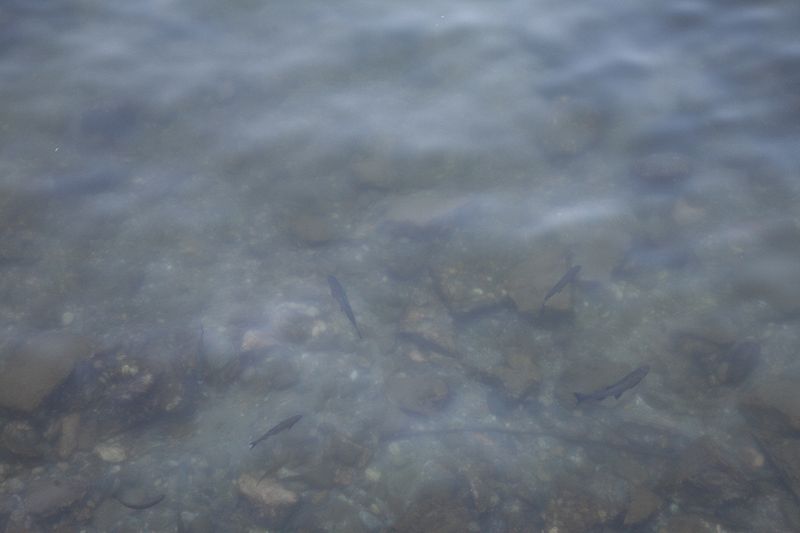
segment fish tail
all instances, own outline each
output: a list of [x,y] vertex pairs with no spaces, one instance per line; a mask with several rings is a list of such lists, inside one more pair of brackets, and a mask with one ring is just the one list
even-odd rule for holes
[[586,400],[588,397],[587,395],[575,392],[574,395],[578,404],[579,404]]

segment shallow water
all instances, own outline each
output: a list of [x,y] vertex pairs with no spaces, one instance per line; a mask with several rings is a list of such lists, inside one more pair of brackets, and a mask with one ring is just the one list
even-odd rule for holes
[[[794,2],[504,2],[226,2],[145,1],[128,4],[84,0],[0,5],[0,315],[4,393],[0,397],[0,525],[10,530],[22,523],[89,531],[386,531],[788,531],[800,529],[800,406],[794,398],[800,303],[799,129],[800,7]],[[611,385],[646,363],[648,376],[618,398],[576,406],[575,395]],[[328,274],[340,280],[364,338],[361,342],[328,288]],[[304,415],[297,425],[248,450],[247,443],[294,413]],[[57,504],[52,483],[66,480],[84,487],[76,500]],[[572,265],[581,265],[580,277],[542,305],[546,294]],[[137,502],[164,493],[163,502],[133,511],[117,501],[124,488]]]

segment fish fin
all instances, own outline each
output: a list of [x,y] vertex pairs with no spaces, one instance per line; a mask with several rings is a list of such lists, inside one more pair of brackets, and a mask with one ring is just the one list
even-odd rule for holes
[[587,399],[587,395],[575,392],[574,394],[577,402],[577,404],[579,404]]

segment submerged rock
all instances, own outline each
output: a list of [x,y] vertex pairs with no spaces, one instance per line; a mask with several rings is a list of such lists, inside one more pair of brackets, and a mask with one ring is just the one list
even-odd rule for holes
[[523,400],[538,388],[541,377],[537,366],[530,355],[517,352],[512,352],[506,356],[505,364],[493,367],[487,371],[482,372],[489,383],[500,387],[503,396],[508,402],[516,403]]
[[249,474],[241,474],[236,483],[239,492],[252,506],[269,527],[280,527],[287,519],[299,501],[298,495],[294,492],[285,488],[279,481],[269,478],[260,480],[256,477]]
[[690,358],[699,366],[707,383],[713,386],[736,386],[742,384],[752,373],[759,361],[761,352],[760,343],[752,340],[746,340],[738,342],[717,339],[691,333],[679,333],[674,336],[673,347],[677,352]]
[[718,523],[697,515],[687,514],[679,514],[669,518],[669,520],[662,527],[658,529],[658,533],[717,533],[724,531]]
[[126,460],[127,456],[125,449],[121,446],[117,444],[98,444],[94,449],[94,451],[103,461],[111,463],[120,463]]
[[798,502],[800,499],[800,439],[770,438],[761,439],[762,448],[782,481],[793,493]]
[[646,456],[672,458],[676,455],[676,450],[682,450],[689,444],[690,440],[688,436],[677,429],[651,422],[644,423],[629,421],[620,421],[613,423],[591,422],[587,421],[586,425],[591,428],[584,438],[588,442],[593,442],[609,448],[617,448]]
[[764,301],[778,314],[787,317],[794,317],[800,314],[800,272],[797,267],[800,257],[800,253],[793,251],[789,253],[781,249],[767,248],[760,250],[756,250],[745,258],[737,258],[735,271],[731,272],[732,282],[733,298],[740,299]]
[[199,384],[203,376],[197,357],[199,336],[197,331],[153,331],[151,338],[137,338],[130,342],[107,348],[95,354],[88,365],[83,364],[76,367],[76,372],[59,391],[58,406],[66,411],[80,412],[87,422],[96,421],[99,438],[115,434],[158,417],[168,416],[174,418],[191,413],[199,397]]
[[440,264],[433,268],[432,274],[437,290],[448,309],[456,315],[464,315],[496,306],[504,302],[507,297],[505,289],[496,281],[496,277],[492,274],[493,266],[499,270],[502,266],[493,264],[477,265],[455,260]]
[[242,353],[259,352],[265,352],[279,344],[271,328],[263,328],[257,329],[253,328],[248,330],[243,333],[240,345],[240,349]]
[[545,524],[544,531],[589,531],[615,520],[622,511],[617,504],[607,501],[581,489],[573,488],[563,488],[554,492],[547,504],[544,512]]
[[759,343],[750,340],[734,343],[733,345],[699,358],[698,362],[705,371],[709,384],[716,385],[736,386],[744,382],[750,375],[756,367],[760,358],[761,348]]
[[58,442],[57,451],[59,457],[63,459],[69,458],[78,446],[78,438],[80,423],[80,413],[72,413],[63,417],[60,422],[60,427],[61,431]]
[[394,526],[395,530],[411,533],[426,533],[434,531],[444,533],[462,533],[476,530],[477,525],[469,509],[463,504],[456,502],[440,504],[428,501],[418,501],[413,504]]
[[630,503],[625,515],[624,522],[624,526],[631,526],[643,523],[649,519],[659,508],[663,503],[661,498],[650,490],[645,487],[638,487],[633,492]]
[[456,345],[454,321],[442,304],[437,300],[426,307],[413,307],[406,314],[401,323],[399,335],[417,344],[423,349],[435,351],[448,355],[453,355],[456,351]]
[[330,492],[319,497],[312,506],[305,508],[293,518],[287,529],[292,531],[305,532],[357,533],[367,533],[371,530],[366,527],[361,518],[364,511],[349,498],[345,499]]
[[516,352],[513,352],[506,357],[506,365],[498,369],[496,373],[507,396],[518,401],[522,399],[535,391],[539,384],[541,377],[537,366],[529,355]]
[[186,533],[213,533],[215,530],[214,525],[210,511],[195,513],[188,511],[182,511],[178,518],[179,525],[178,527],[178,531],[183,531]]
[[298,383],[301,375],[296,363],[283,354],[255,362],[255,363],[244,370],[241,376],[241,382],[264,393],[289,389]]
[[368,463],[372,453],[371,449],[355,441],[349,436],[341,432],[334,429],[327,437],[325,441],[325,451],[323,457],[325,461],[330,461],[343,466],[362,468]]
[[702,437],[692,443],[681,455],[673,475],[676,489],[686,500],[687,504],[705,509],[718,507],[747,499],[753,494],[755,487],[742,459],[732,450],[725,449],[710,438]]
[[383,217],[383,223],[391,232],[416,236],[436,231],[451,223],[464,212],[471,202],[471,197],[432,192],[421,192],[393,199],[385,211]]
[[437,248],[431,262],[430,273],[436,292],[450,312],[458,317],[509,305],[508,297],[504,281],[510,265],[514,265],[525,255],[518,247],[510,247],[492,231],[476,228],[475,231],[457,233],[442,246]]
[[0,445],[13,455],[23,458],[35,458],[43,455],[44,447],[44,443],[41,435],[28,421],[13,421],[5,424],[0,435]]
[[437,532],[462,533],[469,531],[477,531],[477,526],[475,512],[471,505],[470,498],[456,477],[440,464],[429,465],[413,474],[414,479],[405,488],[406,492],[404,496],[411,496],[409,503],[398,510],[399,517],[393,528],[398,531],[423,533],[435,531]]
[[411,280],[420,279],[428,269],[431,258],[433,244],[428,241],[424,241],[407,238],[396,238],[390,247],[386,247],[379,250],[378,262],[382,264],[389,275],[398,280]]
[[764,433],[780,435],[796,435],[800,430],[800,397],[797,393],[798,378],[787,377],[782,376],[764,380],[760,382],[751,389],[739,404],[740,411],[754,428]]
[[54,515],[73,505],[82,499],[86,493],[87,489],[86,483],[78,479],[68,479],[64,480],[48,480],[33,483],[28,489],[24,501],[24,508],[27,513],[34,516],[45,517]]
[[88,341],[84,338],[61,332],[47,332],[31,338],[6,357],[0,360],[0,408],[12,409],[31,413],[66,379],[79,359],[91,355],[91,349]]
[[288,220],[288,231],[290,236],[296,241],[307,246],[317,246],[328,243],[338,237],[335,225],[326,217],[317,214],[309,213],[296,213]]
[[386,393],[389,399],[402,410],[412,414],[428,416],[443,408],[449,397],[449,389],[445,381],[436,377],[424,375],[412,376],[400,373],[390,377],[386,383]]
[[[507,276],[505,280],[505,286],[508,294],[520,312],[531,314],[539,312],[543,307],[545,298],[549,291],[555,286],[568,270],[569,266],[565,260],[566,255],[563,250],[551,247],[542,250],[516,266]],[[571,283],[558,293],[549,298],[546,303],[546,309],[551,311],[566,312],[570,311],[574,305],[573,294],[573,287]]]

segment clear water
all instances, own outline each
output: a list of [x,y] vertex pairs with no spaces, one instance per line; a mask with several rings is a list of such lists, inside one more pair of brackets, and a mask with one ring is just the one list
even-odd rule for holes
[[[0,7],[0,318],[6,359],[14,342],[56,329],[90,339],[92,351],[51,398],[33,413],[3,410],[0,423],[30,422],[45,452],[32,460],[5,452],[0,470],[1,522],[102,531],[264,531],[588,531],[790,531],[800,528],[800,472],[796,426],[763,429],[745,406],[800,376],[796,360],[800,303],[800,150],[800,5],[791,1],[481,2],[107,2],[4,2]],[[64,478],[86,482],[87,496],[44,518],[19,508],[35,482]],[[60,458],[55,423],[71,411],[98,427],[86,446]],[[136,471],[146,493],[166,496],[147,510],[130,510],[111,497],[102,480],[123,484]],[[598,391],[646,363],[650,373],[619,398],[576,405],[573,393]],[[284,506],[253,502],[241,485],[264,476],[298,499]],[[342,282],[364,338],[360,341],[328,288],[328,274]],[[249,450],[247,443],[292,414],[304,414],[300,423]],[[580,278],[539,308],[541,299],[571,265],[581,265]],[[150,372],[157,384],[124,406],[120,390]],[[81,367],[98,392],[84,403],[74,401]],[[744,341],[759,348],[752,360],[729,359]],[[105,445],[126,452],[122,462],[100,457]],[[766,412],[800,408],[769,399]]]

